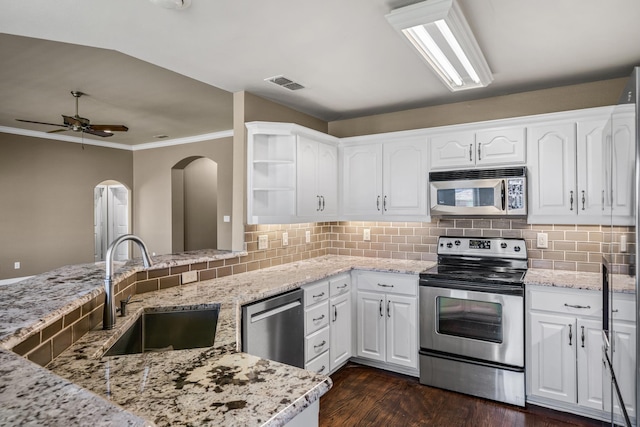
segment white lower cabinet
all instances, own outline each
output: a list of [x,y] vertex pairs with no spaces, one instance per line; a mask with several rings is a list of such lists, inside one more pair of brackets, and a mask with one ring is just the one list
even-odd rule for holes
[[356,352],[358,357],[365,360],[383,363],[375,365],[387,369],[416,375],[418,367],[417,320],[417,277],[405,274],[362,272],[354,272],[357,289],[356,296],[356,310],[357,314],[356,323]]
[[605,385],[603,381],[605,372],[602,360],[602,313],[601,292],[592,291],[529,286],[527,292],[527,301],[528,307],[526,351],[527,401],[536,404],[592,417],[605,419],[604,404]]
[[302,286],[305,293],[305,369],[319,373],[328,375],[346,363],[351,358],[352,352],[351,278],[349,274],[342,274],[331,278]]

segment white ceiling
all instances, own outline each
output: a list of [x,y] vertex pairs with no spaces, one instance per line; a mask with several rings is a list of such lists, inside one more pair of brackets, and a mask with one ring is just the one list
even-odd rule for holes
[[[458,0],[493,73],[494,81],[488,88],[451,93],[390,26],[383,15],[414,0],[232,0],[193,0],[190,8],[180,11],[162,9],[145,0],[31,0],[4,2],[0,18],[0,125],[45,131],[51,127],[15,122],[15,118],[58,123],[61,114],[73,115],[75,106],[69,90],[81,90],[89,95],[80,99],[80,114],[95,123],[126,124],[131,131],[108,138],[112,143],[135,144],[151,142],[157,133],[177,138],[232,129],[232,92],[248,91],[328,121],[563,85],[626,76],[634,65],[640,64],[640,0]],[[266,83],[263,79],[281,74],[307,87],[294,92]]]

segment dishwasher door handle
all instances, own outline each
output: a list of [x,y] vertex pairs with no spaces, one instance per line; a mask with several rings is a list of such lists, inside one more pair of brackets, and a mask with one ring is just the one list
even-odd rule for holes
[[267,311],[256,314],[251,316],[251,323],[254,323],[275,315],[291,309],[297,307],[301,305],[301,301],[295,301],[274,308]]

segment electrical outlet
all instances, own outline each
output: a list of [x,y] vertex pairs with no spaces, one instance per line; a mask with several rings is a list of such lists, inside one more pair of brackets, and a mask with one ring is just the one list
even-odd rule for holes
[[548,234],[546,233],[537,233],[537,248],[548,248]]
[[195,282],[198,280],[198,272],[196,271],[188,271],[182,273],[182,284],[185,284]]
[[289,244],[288,237],[288,232],[283,232],[282,235],[282,244],[283,246],[287,246]]
[[311,231],[306,231],[305,234],[305,241],[306,243],[310,243],[311,239]]
[[21,264],[18,260],[18,262],[14,262],[14,269],[16,269],[16,270],[21,268]]
[[258,248],[259,250],[263,250],[268,249],[268,235],[260,235],[258,238]]
[[366,241],[370,241],[371,239],[370,229],[364,229],[363,234],[363,240]]
[[620,252],[622,253],[626,253],[628,250],[628,246],[627,235],[623,234],[622,236],[621,234],[620,245]]

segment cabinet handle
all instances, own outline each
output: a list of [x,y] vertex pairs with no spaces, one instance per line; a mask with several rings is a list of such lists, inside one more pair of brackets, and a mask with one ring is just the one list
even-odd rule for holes
[[323,340],[322,342],[316,345],[314,345],[314,349],[322,348],[326,343],[326,340]]
[[592,308],[590,306],[574,305],[569,304],[565,303],[564,306],[567,307],[581,309],[588,309]]
[[383,301],[381,300],[380,299],[379,306],[379,311],[380,317],[383,317],[383,313],[382,308]]
[[469,144],[469,161],[471,162],[473,161],[472,157],[473,153],[472,148],[472,144]]
[[570,191],[570,210],[573,210],[573,204],[574,200],[573,195],[574,192],[572,191]]
[[481,160],[481,143],[478,143],[478,151],[477,149],[478,156],[478,160]]
[[583,190],[581,191],[582,195],[581,201],[582,203],[582,209],[584,212],[585,208],[585,204],[586,200],[585,195],[585,191]]
[[378,194],[377,198],[376,203],[377,210],[380,211],[380,197]]
[[345,283],[345,284],[337,286],[337,289],[344,289],[349,285]]
[[584,348],[585,346],[585,341],[584,326],[581,326],[581,347]]
[[612,309],[612,313],[616,313],[620,311],[617,309]]
[[317,295],[313,295],[312,298],[319,298],[324,296],[325,294],[326,293],[322,292],[321,293]]
[[324,319],[325,315],[324,314],[322,315],[321,316],[317,318],[313,318],[313,320],[312,318],[313,322],[316,322],[321,320]]
[[601,205],[602,207],[602,211],[606,210],[605,209],[605,190],[602,190],[602,201]]
[[333,321],[336,322],[337,318],[337,309],[336,305],[333,305],[334,313],[334,317]]
[[389,317],[391,317],[390,314],[390,301],[391,300],[387,301],[387,317],[391,318]]
[[384,211],[387,211],[387,197],[385,194],[383,201],[383,207]]
[[568,324],[569,328],[569,346],[572,346],[572,339],[573,335],[572,330],[572,324]]
[[393,288],[394,286],[395,285],[391,285],[379,283],[377,284],[380,288],[381,287]]
[[324,196],[321,196],[322,206],[321,212],[322,211],[326,210],[325,209],[325,200]]
[[319,374],[323,373],[325,371],[326,367],[324,364],[317,372]]

